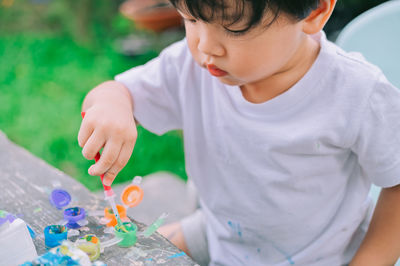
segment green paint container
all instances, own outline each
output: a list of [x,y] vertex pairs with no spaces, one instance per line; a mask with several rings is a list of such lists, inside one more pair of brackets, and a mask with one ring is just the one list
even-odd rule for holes
[[125,222],[120,226],[115,226],[114,229],[116,237],[120,238],[123,240],[117,244],[119,245],[117,246],[124,247],[130,247],[136,244],[137,238],[136,234],[137,232],[137,227],[134,223],[130,222]]

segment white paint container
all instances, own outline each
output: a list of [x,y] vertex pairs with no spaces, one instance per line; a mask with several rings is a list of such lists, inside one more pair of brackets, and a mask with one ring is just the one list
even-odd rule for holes
[[16,218],[12,223],[6,222],[0,225],[0,265],[8,265],[12,266],[21,264],[28,261],[31,261],[37,257],[37,253],[28,229],[26,223],[22,219]]

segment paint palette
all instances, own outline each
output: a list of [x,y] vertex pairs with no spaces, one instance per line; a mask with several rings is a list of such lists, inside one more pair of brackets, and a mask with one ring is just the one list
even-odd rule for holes
[[[89,263],[98,259],[105,248],[117,245],[122,248],[127,248],[135,245],[139,236],[149,237],[162,225],[167,214],[163,214],[153,223],[142,232],[138,232],[138,228],[136,224],[131,222],[126,213],[126,208],[131,208],[140,204],[143,199],[143,191],[140,185],[142,177],[135,177],[130,185],[123,190],[121,197],[122,205],[117,205],[117,211],[123,223],[118,225],[116,215],[110,207],[105,208],[104,212],[96,211],[90,211],[88,214],[84,208],[76,206],[72,207],[68,207],[72,199],[71,195],[65,190],[58,187],[49,193],[49,198],[51,205],[62,211],[63,217],[59,224],[47,226],[44,230],[45,246],[53,250],[36,259],[50,262],[50,258],[58,263],[48,265],[57,265],[62,260],[66,259],[66,256],[70,255],[74,258],[70,261],[74,261],[77,257],[76,249],[83,252],[87,258],[79,258],[78,262],[84,265],[89,265],[86,259],[89,258]],[[80,235],[80,234],[88,223],[87,216],[105,216],[99,220],[111,230],[104,230],[105,233],[110,233],[113,235],[110,239],[100,241],[99,237],[92,233],[79,238],[74,242],[70,241],[71,237]],[[87,227],[87,231],[91,230]]]

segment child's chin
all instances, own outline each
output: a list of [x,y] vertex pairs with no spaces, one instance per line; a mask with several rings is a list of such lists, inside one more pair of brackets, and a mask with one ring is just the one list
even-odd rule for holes
[[223,83],[224,84],[232,86],[239,86],[243,84],[237,80],[234,80],[228,77],[218,77],[219,81]]

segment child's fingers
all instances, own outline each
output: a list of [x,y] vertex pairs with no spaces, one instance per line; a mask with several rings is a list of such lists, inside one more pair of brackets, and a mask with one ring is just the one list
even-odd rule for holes
[[84,147],[87,141],[92,134],[94,129],[92,128],[94,127],[90,127],[85,123],[84,119],[81,123],[80,128],[78,134],[78,143],[80,147]]
[[122,148],[118,158],[109,170],[105,173],[103,181],[104,184],[110,186],[117,175],[125,166],[128,162],[132,154],[133,147],[132,145],[128,145],[124,144]]
[[122,143],[118,138],[114,138],[116,139],[109,140],[105,145],[102,153],[98,162],[90,167],[89,170],[89,174],[92,175],[96,175],[98,176],[104,173],[105,174],[111,167],[114,164],[118,157],[122,148]]
[[95,157],[95,156],[100,150],[104,145],[104,137],[99,135],[101,134],[97,132],[99,131],[94,131],[90,136],[83,147],[82,152],[83,156],[87,159],[89,160],[93,160]]

